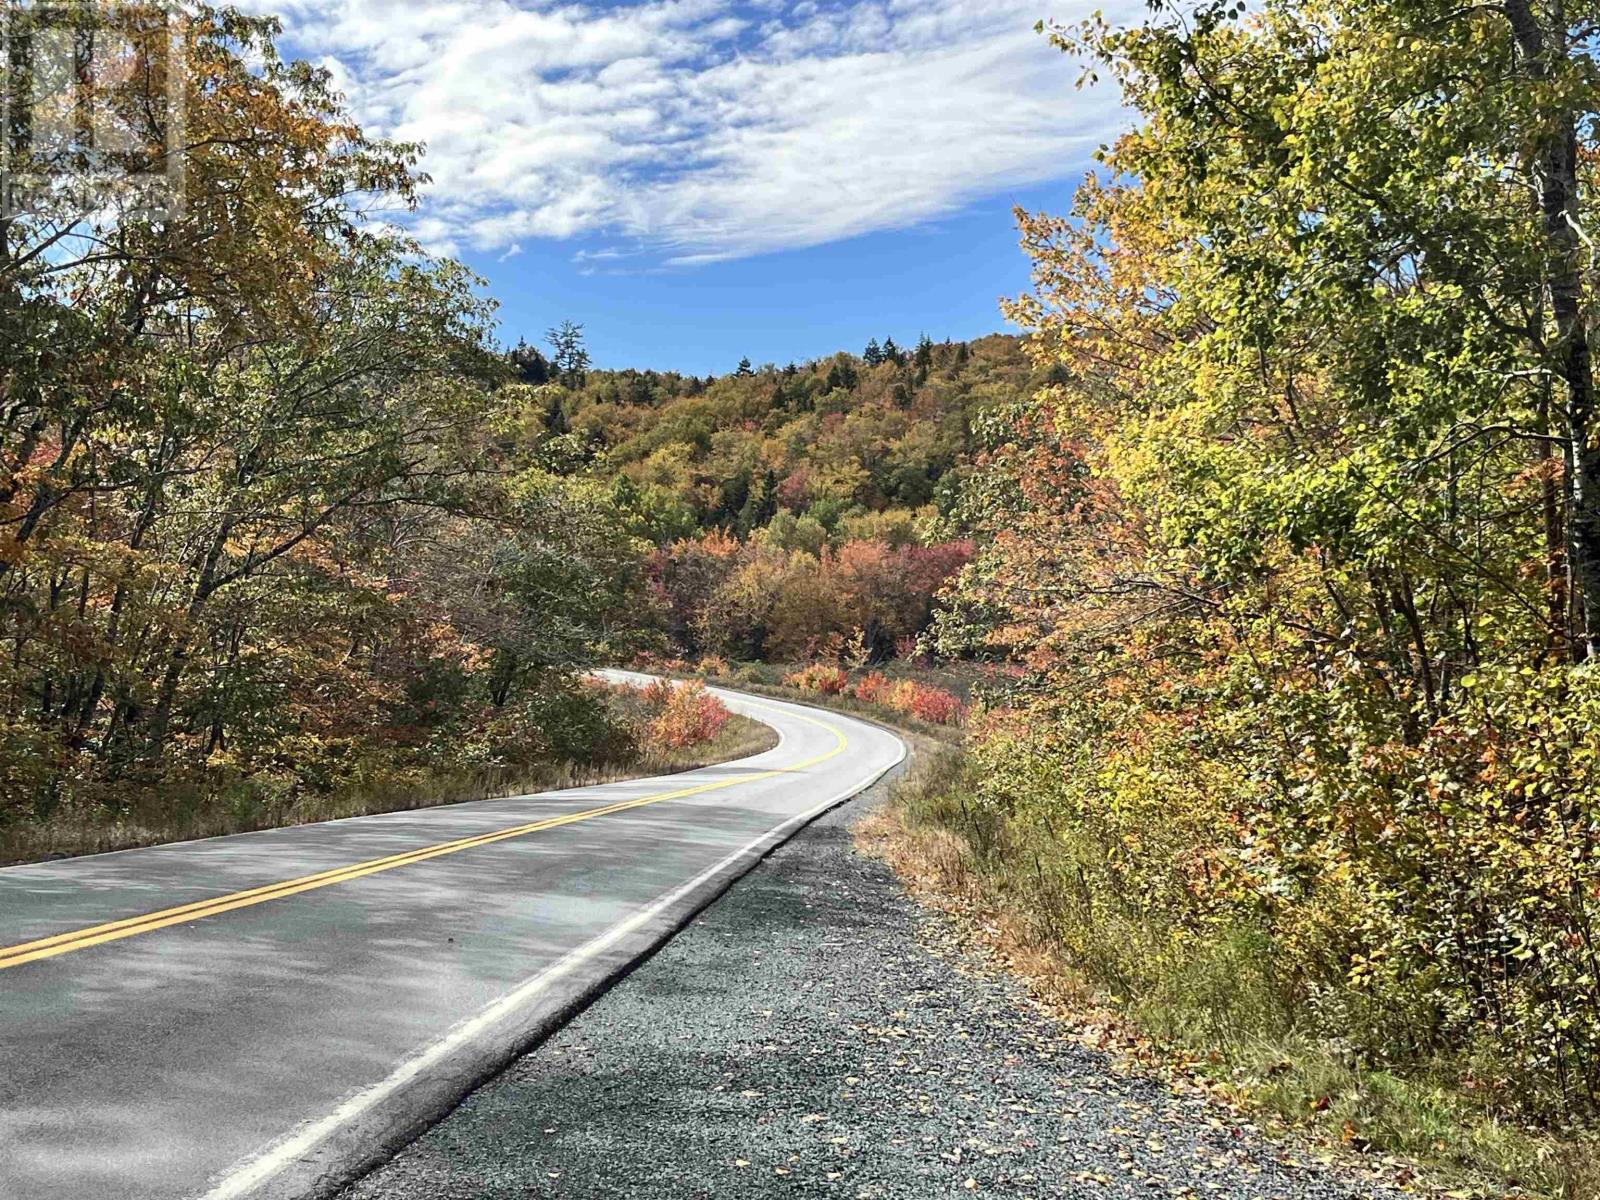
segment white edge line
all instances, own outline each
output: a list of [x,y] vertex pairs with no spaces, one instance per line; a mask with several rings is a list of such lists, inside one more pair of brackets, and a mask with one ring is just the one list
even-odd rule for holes
[[861,793],[906,759],[906,743],[900,738],[901,754],[877,775],[838,794],[759,836],[688,882],[667,893],[637,913],[567,955],[454,1028],[445,1037],[394,1070],[388,1077],[356,1094],[326,1116],[306,1126],[231,1173],[204,1195],[200,1200],[238,1200],[305,1155],[345,1125],[395,1093],[432,1066],[450,1056],[563,977],[594,958],[770,840],[781,840],[790,829],[806,824],[829,809]]

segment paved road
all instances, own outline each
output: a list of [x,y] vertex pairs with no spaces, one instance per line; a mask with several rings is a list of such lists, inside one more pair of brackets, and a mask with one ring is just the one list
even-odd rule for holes
[[778,729],[779,747],[737,763],[671,777],[374,817],[0,870],[0,1196],[8,1200],[172,1200],[301,1196],[325,1190],[422,1127],[488,1073],[550,1028],[584,995],[655,943],[806,818],[857,791],[902,759],[903,744],[880,729],[833,714],[723,692],[731,706]]
[[1400,1200],[1400,1195],[1354,1173],[1311,1162],[1304,1146],[1270,1141],[1227,1109],[1095,1051],[1029,999],[1015,977],[967,951],[951,921],[914,903],[887,865],[856,850],[848,826],[879,798],[872,793],[825,815],[741,880],[662,950],[533,1051],[496,1076],[398,1155],[348,1190],[340,1200],[1043,1200]]

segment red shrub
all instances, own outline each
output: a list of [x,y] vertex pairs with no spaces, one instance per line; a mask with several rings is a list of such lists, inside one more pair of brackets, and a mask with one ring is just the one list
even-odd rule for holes
[[658,714],[667,708],[678,690],[671,681],[663,678],[657,678],[642,690],[642,697],[647,708],[653,714]]
[[906,680],[893,685],[884,698],[878,702],[929,724],[960,725],[965,716],[965,706],[956,695],[939,688]]
[[647,740],[651,745],[673,749],[709,743],[720,734],[731,718],[731,713],[722,702],[697,683],[674,687],[670,684],[665,685],[668,694],[663,702],[657,705],[659,683],[652,686],[647,695],[655,714],[647,729]]
[[880,672],[872,672],[863,677],[853,688],[853,695],[861,702],[887,705],[893,692],[893,685],[889,679]]
[[913,692],[909,700],[908,710],[912,716],[929,724],[958,725],[964,716],[964,706],[957,696],[938,688],[913,685]]

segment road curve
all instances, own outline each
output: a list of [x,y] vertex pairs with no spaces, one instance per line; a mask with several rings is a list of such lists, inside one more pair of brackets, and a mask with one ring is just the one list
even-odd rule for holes
[[776,749],[734,763],[667,777],[355,819],[0,870],[0,1196],[10,1200],[274,1200],[323,1194],[404,1141],[666,935],[807,820],[860,791],[904,758],[904,743],[883,729],[833,713],[720,691],[731,708],[773,726],[782,737]]

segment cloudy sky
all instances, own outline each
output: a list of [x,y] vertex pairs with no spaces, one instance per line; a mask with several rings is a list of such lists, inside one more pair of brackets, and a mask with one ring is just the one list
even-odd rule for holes
[[758,362],[816,355],[871,335],[964,337],[1001,327],[994,301],[1026,281],[1008,215],[1011,205],[1062,207],[1093,150],[1125,121],[1111,89],[1074,90],[1078,70],[1033,30],[1040,17],[1072,20],[1093,6],[1078,0],[920,0],[587,0],[252,0],[250,7],[282,16],[290,52],[328,65],[366,126],[391,137],[425,142],[431,184],[415,229],[432,248],[461,257],[487,276],[503,307],[505,337],[536,336],[561,316],[585,322],[600,361],[721,372],[746,353]]

